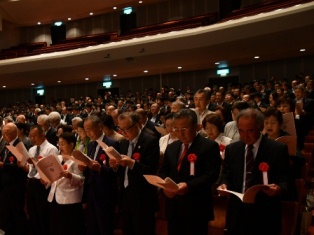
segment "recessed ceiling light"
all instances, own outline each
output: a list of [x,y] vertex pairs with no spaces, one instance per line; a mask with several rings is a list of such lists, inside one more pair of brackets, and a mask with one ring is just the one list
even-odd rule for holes
[[139,1],[140,4],[144,2],[143,1]]
[[61,83],[61,81],[56,81],[59,83]]
[[34,86],[36,84],[32,83],[31,82],[31,86]]
[[88,79],[90,78],[85,78],[86,81],[90,80]]
[[5,84],[3,87],[4,88],[6,88]]
[[68,20],[69,21],[73,20],[69,17]]
[[216,61],[215,65],[219,65],[221,63],[217,62]]
[[118,9],[116,8],[118,7],[113,7],[114,10]]
[[147,73],[148,73],[148,70],[145,70],[142,72]]
[[259,59],[260,57],[259,56],[255,56],[254,59]]
[[91,12],[88,14],[92,16],[93,14],[93,12]]
[[176,67],[179,69],[182,69],[182,67],[180,66]]
[[117,77],[117,74],[113,74],[113,77]]
[[300,52],[302,52],[306,51],[306,49],[300,49]]
[[41,22],[36,23],[39,25],[41,25]]

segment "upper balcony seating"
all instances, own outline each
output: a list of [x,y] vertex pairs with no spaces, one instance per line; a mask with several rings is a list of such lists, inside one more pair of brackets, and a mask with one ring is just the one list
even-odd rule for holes
[[220,20],[222,21],[226,21],[234,19],[238,19],[244,17],[255,15],[262,13],[270,12],[275,10],[280,9],[291,7],[295,5],[313,1],[314,0],[271,0],[263,2],[247,6],[237,10],[232,11],[228,16]]

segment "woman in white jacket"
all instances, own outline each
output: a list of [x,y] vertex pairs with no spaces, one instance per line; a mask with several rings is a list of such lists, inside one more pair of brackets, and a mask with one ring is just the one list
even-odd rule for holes
[[84,179],[83,172],[78,169],[78,165],[73,161],[62,156],[71,155],[75,147],[76,141],[74,134],[66,132],[61,134],[59,137],[59,148],[61,153],[58,157],[59,161],[63,165],[64,171],[62,174],[63,177],[52,183],[49,195],[48,196],[48,200],[51,204],[51,218],[50,222],[51,230],[51,234],[66,235],[76,235],[85,234],[85,230],[84,223],[82,205],[81,203],[83,191]]

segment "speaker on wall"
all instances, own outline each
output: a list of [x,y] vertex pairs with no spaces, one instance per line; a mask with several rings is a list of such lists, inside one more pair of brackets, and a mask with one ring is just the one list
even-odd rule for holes
[[137,23],[136,14],[137,13],[133,12],[129,14],[121,14],[120,17],[120,34],[122,35],[129,31],[129,30],[137,27]]
[[52,44],[54,44],[58,42],[58,41],[65,40],[66,38],[66,26],[67,25],[63,24],[59,26],[56,26],[54,25],[50,27],[51,35]]

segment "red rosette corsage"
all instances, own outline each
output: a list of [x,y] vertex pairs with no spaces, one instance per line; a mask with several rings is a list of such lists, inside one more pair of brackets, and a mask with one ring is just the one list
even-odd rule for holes
[[269,169],[269,165],[265,162],[261,162],[259,165],[259,170],[263,172],[267,172]]
[[63,168],[65,171],[68,169],[68,166],[65,164],[64,163]]
[[38,156],[37,159],[38,160],[42,159],[43,157],[42,156]]
[[140,157],[140,153],[137,152],[133,154],[133,159],[137,161],[139,161],[141,156]]
[[188,161],[191,162],[195,162],[197,160],[197,156],[194,154],[189,154],[188,157]]
[[15,160],[13,156],[10,156],[9,159],[10,164],[13,164],[14,160]]
[[219,146],[220,152],[224,152],[224,151],[226,147],[225,145],[221,144]]
[[104,161],[106,160],[106,155],[105,154],[101,154],[99,158],[99,160]]

